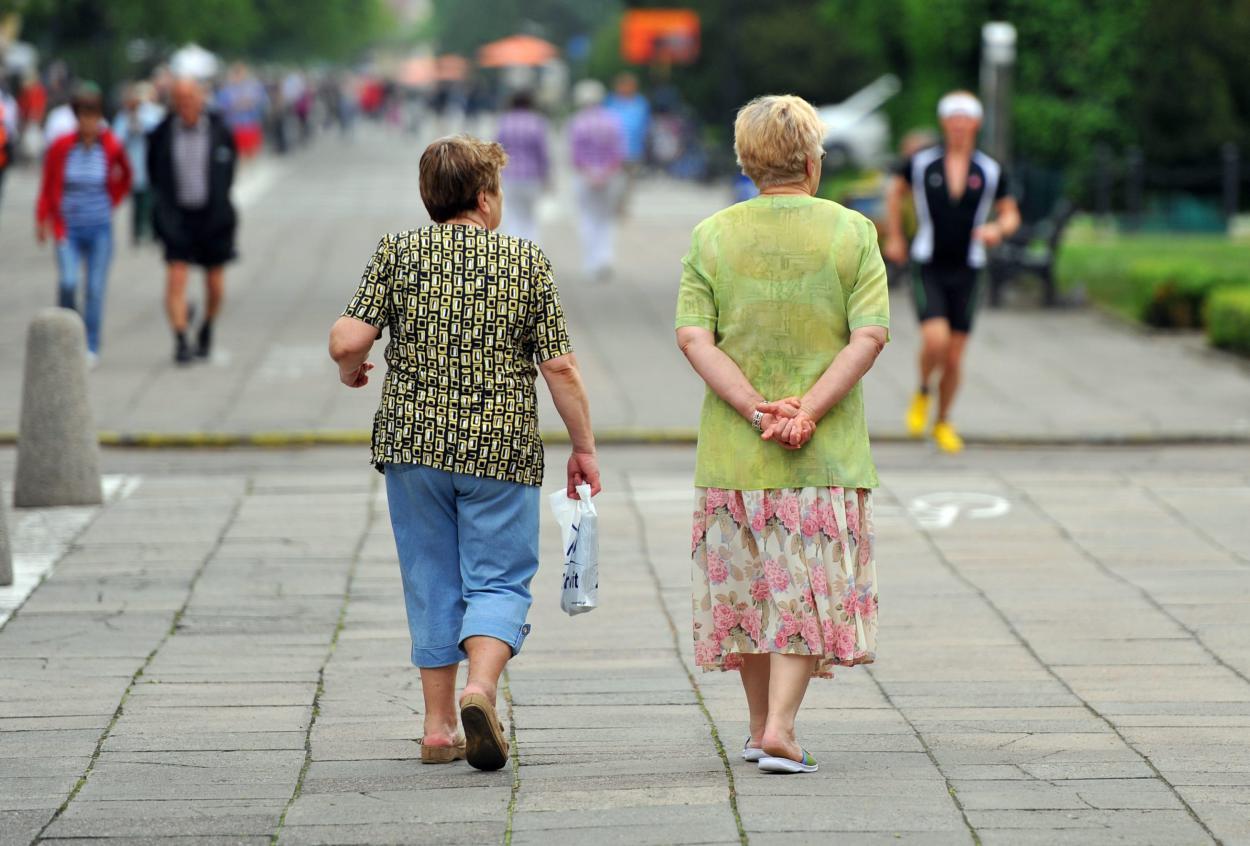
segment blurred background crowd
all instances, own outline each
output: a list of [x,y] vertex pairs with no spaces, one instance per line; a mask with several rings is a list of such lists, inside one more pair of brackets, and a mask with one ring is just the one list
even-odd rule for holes
[[[1250,205],[1250,77],[1242,46],[1250,40],[1250,0],[1092,2],[1007,0],[695,0],[682,4],[601,0],[266,0],[123,0],[3,0],[0,4],[4,167],[31,167],[56,137],[75,128],[68,102],[79,81],[91,80],[103,91],[106,118],[135,160],[166,107],[175,76],[199,77],[233,133],[240,158],[288,154],[327,132],[350,136],[359,120],[423,138],[458,131],[511,140],[514,228],[530,234],[550,178],[533,136],[567,132],[574,114],[591,106],[606,108],[619,130],[620,154],[568,139],[587,187],[606,186],[601,203],[584,193],[582,238],[608,246],[588,249],[588,273],[610,275],[611,218],[627,212],[631,185],[656,176],[724,184],[727,203],[752,193],[734,166],[730,127],[735,108],[761,92],[794,92],[816,104],[826,125],[824,194],[881,221],[888,173],[899,158],[935,140],[934,104],[944,91],[972,86],[987,103],[982,146],[1008,166],[1026,225],[992,262],[993,298],[1036,297],[1048,304],[1091,299],[1130,319],[1158,326],[1204,327],[1219,346],[1250,352],[1250,259],[1246,210]],[[135,238],[144,236],[143,175],[134,184]],[[578,162],[607,155],[618,175],[591,174]],[[13,225],[14,209],[2,209],[3,226]],[[578,83],[599,80],[602,94]]]

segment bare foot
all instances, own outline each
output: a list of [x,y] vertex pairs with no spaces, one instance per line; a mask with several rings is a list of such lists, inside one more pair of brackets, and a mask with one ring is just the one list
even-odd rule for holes
[[421,741],[425,745],[433,747],[449,747],[458,745],[461,741],[457,730],[457,726],[454,722],[449,726],[445,724],[434,724],[426,723],[425,731]]
[[781,733],[765,731],[762,738],[761,747],[767,755],[786,758],[792,760],[801,760],[804,755],[792,732],[788,736]]
[[472,694],[478,694],[485,697],[492,705],[496,705],[496,690],[493,688],[488,688],[478,683],[469,682],[465,685],[460,698],[460,702],[463,702],[464,698]]

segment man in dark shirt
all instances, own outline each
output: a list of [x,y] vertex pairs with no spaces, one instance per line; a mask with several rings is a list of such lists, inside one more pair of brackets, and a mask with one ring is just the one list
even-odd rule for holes
[[[204,91],[196,80],[179,79],[173,88],[173,111],[149,136],[148,169],[154,202],[153,222],[155,234],[163,242],[167,269],[166,312],[175,337],[175,360],[180,364],[190,363],[194,357],[207,358],[211,352],[213,322],[220,310],[224,296],[224,265],[235,257],[236,212],[229,196],[237,162],[233,136],[220,117],[204,110]],[[194,351],[187,340],[189,313],[186,296],[188,270],[191,263],[205,268],[206,290],[205,313]]]
[[979,276],[986,263],[986,252],[1016,231],[1021,219],[1004,170],[999,163],[975,147],[982,116],[981,104],[970,92],[958,91],[945,95],[937,107],[944,140],[941,145],[919,151],[901,164],[887,192],[887,238],[883,252],[886,260],[903,264],[909,251],[903,234],[902,199],[911,191],[919,224],[909,252],[917,266],[913,278],[917,313],[921,323],[920,386],[907,412],[906,425],[912,437],[923,437],[929,421],[930,384],[934,374],[940,371],[938,413],[932,434],[940,449],[955,454],[963,449],[963,441],[947,419],[960,381],[962,360],[979,294]]

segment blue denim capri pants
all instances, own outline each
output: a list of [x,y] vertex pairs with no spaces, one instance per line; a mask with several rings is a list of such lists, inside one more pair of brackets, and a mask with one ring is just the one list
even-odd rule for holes
[[530,585],[538,566],[540,488],[518,483],[443,471],[415,464],[385,464],[385,477],[391,518],[401,571],[412,646],[411,663],[422,668],[444,667],[466,659],[462,643],[471,636],[491,636],[509,645],[516,656],[530,629],[525,619],[532,601]]

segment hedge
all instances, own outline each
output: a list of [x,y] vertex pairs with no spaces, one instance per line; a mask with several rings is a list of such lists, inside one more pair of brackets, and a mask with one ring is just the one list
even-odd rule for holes
[[1206,302],[1205,313],[1208,340],[1215,346],[1245,354],[1250,356],[1250,286],[1220,288],[1211,293]]
[[1223,288],[1250,287],[1250,252],[1245,245],[1228,243],[1221,245],[1182,240],[1157,242],[1125,238],[1117,244],[1066,244],[1060,251],[1058,271],[1062,288],[1082,287],[1092,299],[1130,318],[1153,326],[1173,328],[1200,328],[1204,325],[1205,304],[1212,291]]
[[1211,293],[1220,288],[1250,285],[1250,270],[1240,273],[1210,267],[1194,262],[1180,264],[1173,261],[1156,261],[1142,260],[1133,263],[1129,269],[1129,278],[1134,286],[1148,293],[1141,308],[1140,319],[1149,325],[1168,328],[1202,328],[1205,304]]

